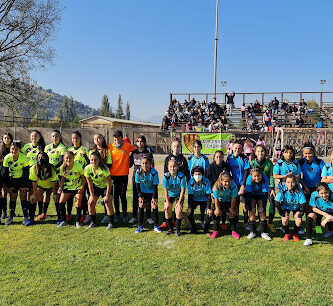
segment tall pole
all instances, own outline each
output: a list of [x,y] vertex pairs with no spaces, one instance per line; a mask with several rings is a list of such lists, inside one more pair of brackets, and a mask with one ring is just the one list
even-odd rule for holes
[[218,38],[218,14],[219,0],[216,0],[216,21],[215,38],[215,49],[214,66],[214,102],[216,102],[216,98],[217,82],[217,62]]

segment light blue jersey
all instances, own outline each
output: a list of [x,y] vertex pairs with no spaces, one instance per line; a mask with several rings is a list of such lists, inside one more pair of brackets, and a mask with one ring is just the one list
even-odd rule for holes
[[206,174],[209,165],[209,161],[208,157],[202,154],[198,157],[197,157],[193,154],[189,156],[187,161],[188,163],[188,167],[190,172],[194,167],[199,166],[203,168]]
[[179,197],[182,189],[186,189],[186,179],[184,174],[180,172],[179,171],[175,177],[174,177],[168,172],[164,174],[163,179],[163,188],[167,188],[168,189],[168,193],[170,197]]
[[212,193],[211,186],[209,180],[205,177],[204,176],[200,184],[198,185],[193,178],[191,178],[188,184],[188,192],[189,196],[191,193],[193,196],[193,200],[196,201],[207,201],[207,199],[210,195]]
[[213,196],[215,200],[216,199],[220,202],[231,202],[232,199],[237,197],[238,195],[238,188],[234,181],[231,181],[231,185],[226,189],[222,188],[221,192],[217,187],[213,192]]
[[279,190],[279,191],[275,198],[275,201],[279,202],[283,203],[282,204],[281,208],[284,210],[288,210],[295,211],[300,210],[300,208],[301,204],[305,204],[306,203],[306,199],[302,190],[298,190],[300,191],[298,193],[293,191],[285,190]]
[[151,168],[151,170],[147,173],[145,173],[141,168],[136,171],[135,178],[135,183],[140,183],[140,188],[142,193],[150,193],[150,194],[154,193],[154,185],[158,185],[159,184],[159,180],[158,173],[155,168]]
[[329,213],[333,213],[333,195],[331,194],[329,199],[326,201],[323,200],[319,195],[317,191],[316,191],[312,193],[311,196],[309,204],[312,207],[314,207],[322,211]]
[[[323,168],[321,176],[324,177],[333,176],[333,166],[332,162],[327,164],[326,164]],[[332,192],[333,190],[333,183],[328,183],[329,188],[330,188]]]
[[259,196],[269,192],[269,183],[268,179],[266,175],[263,175],[263,177],[262,182],[258,183],[255,183],[251,182],[252,178],[252,177],[250,174],[247,178],[245,187],[245,191],[248,192],[252,193],[254,195],[259,195]]

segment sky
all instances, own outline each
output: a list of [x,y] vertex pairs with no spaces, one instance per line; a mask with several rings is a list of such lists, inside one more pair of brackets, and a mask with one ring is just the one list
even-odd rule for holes
[[[102,96],[107,94],[114,110],[119,94],[130,103],[132,119],[151,120],[162,117],[168,105],[170,92],[213,92],[214,84],[214,76],[215,0],[62,0],[65,8],[57,36],[53,44],[57,54],[53,64],[44,69],[33,72],[33,77],[42,86],[96,108],[100,107]],[[332,32],[333,24],[333,0],[278,0],[220,0],[219,13],[219,35],[217,77],[218,91],[222,91],[221,80],[227,81],[226,90],[240,92],[285,91],[321,91],[320,79],[328,80],[323,90],[333,90]]]

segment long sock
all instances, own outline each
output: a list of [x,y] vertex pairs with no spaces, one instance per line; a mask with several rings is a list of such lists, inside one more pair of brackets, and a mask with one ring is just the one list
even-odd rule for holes
[[105,217],[107,214],[107,210],[105,204],[104,205],[104,213]]
[[271,224],[273,223],[274,215],[270,214],[269,215],[268,223]]
[[29,203],[27,200],[23,200],[22,199],[21,204],[23,215],[26,219],[28,217],[28,213]]
[[332,232],[330,231],[333,231],[333,222],[329,222],[327,223],[328,231]]
[[229,219],[231,230],[232,231],[236,231],[236,218],[231,218],[233,219]]
[[35,216],[36,208],[37,208],[36,206],[38,205],[34,204],[30,204],[29,214],[30,220],[31,221],[33,221]]
[[10,201],[9,207],[10,209],[10,217],[13,218],[14,218],[16,206],[16,201]]
[[256,233],[254,232],[256,231],[255,226],[256,222],[254,221],[250,221],[249,224],[250,228],[250,232]]
[[76,207],[76,214],[77,212],[76,217],[76,222],[79,222],[80,223],[82,211],[82,207]]
[[306,237],[309,239],[313,238],[312,237],[312,225],[313,219],[311,217],[307,217],[306,224]]
[[57,214],[57,216],[58,220],[61,220],[60,205],[57,201],[55,204],[55,206]]
[[110,224],[114,224],[114,215],[108,215],[108,223]]
[[89,214],[88,213],[88,203],[86,197],[84,196],[82,200],[81,206],[82,208],[82,213],[85,215]]
[[139,226],[143,226],[144,212],[144,208],[140,207],[139,207],[139,213],[138,224]]
[[247,213],[244,212],[244,209],[243,211],[244,219],[244,223],[248,223],[248,217]]
[[59,203],[60,209],[60,214],[61,218],[59,219],[62,221],[66,221],[66,209],[65,204],[67,203]]
[[316,226],[321,226],[322,216],[317,216],[316,221]]
[[176,231],[179,232],[180,232],[181,225],[182,219],[178,219],[177,217],[176,222]]
[[43,202],[43,213],[46,214],[47,214],[49,203],[50,202]]
[[0,215],[3,211],[4,213],[4,207],[5,209],[4,205],[5,207],[6,199],[4,198],[0,198]]
[[196,226],[193,213],[191,213],[188,215],[188,219],[191,225],[193,230],[197,227]]
[[158,208],[154,208],[153,211],[153,216],[154,226],[157,226],[159,221],[159,219]]
[[72,214],[73,202],[73,198],[72,198],[68,200],[67,203],[67,214],[71,215]]
[[173,230],[172,218],[167,218],[169,219],[166,219],[167,224],[169,229],[172,230]]
[[289,225],[283,225],[283,227],[285,234],[290,234]]
[[261,233],[267,233],[267,220],[262,220],[260,221],[261,225]]
[[218,231],[219,229],[220,217],[216,217],[214,220],[213,229],[212,227],[213,231]]
[[90,215],[92,222],[92,223],[96,225],[97,223],[97,221],[96,214],[92,215]]
[[4,201],[3,213],[6,215],[7,215],[7,198],[5,198]]
[[38,215],[41,215],[43,211],[43,201],[38,201]]
[[206,217],[206,219],[204,229],[204,233],[208,233],[211,220],[211,216],[210,218],[207,214]]
[[299,226],[295,226],[297,225],[295,224],[293,232],[293,235],[297,235],[299,231],[300,227]]
[[222,223],[223,224],[225,224],[225,222],[227,219],[227,213],[228,212],[224,211],[222,213],[222,219],[221,217]]

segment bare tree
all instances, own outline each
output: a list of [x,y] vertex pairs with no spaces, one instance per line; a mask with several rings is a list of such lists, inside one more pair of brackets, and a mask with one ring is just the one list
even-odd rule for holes
[[34,104],[45,97],[38,97],[37,85],[30,79],[30,71],[36,68],[40,68],[51,63],[54,57],[54,50],[51,45],[60,22],[62,10],[59,0],[1,0],[0,5],[0,105],[7,106],[14,111],[19,111],[20,107],[25,103]]

